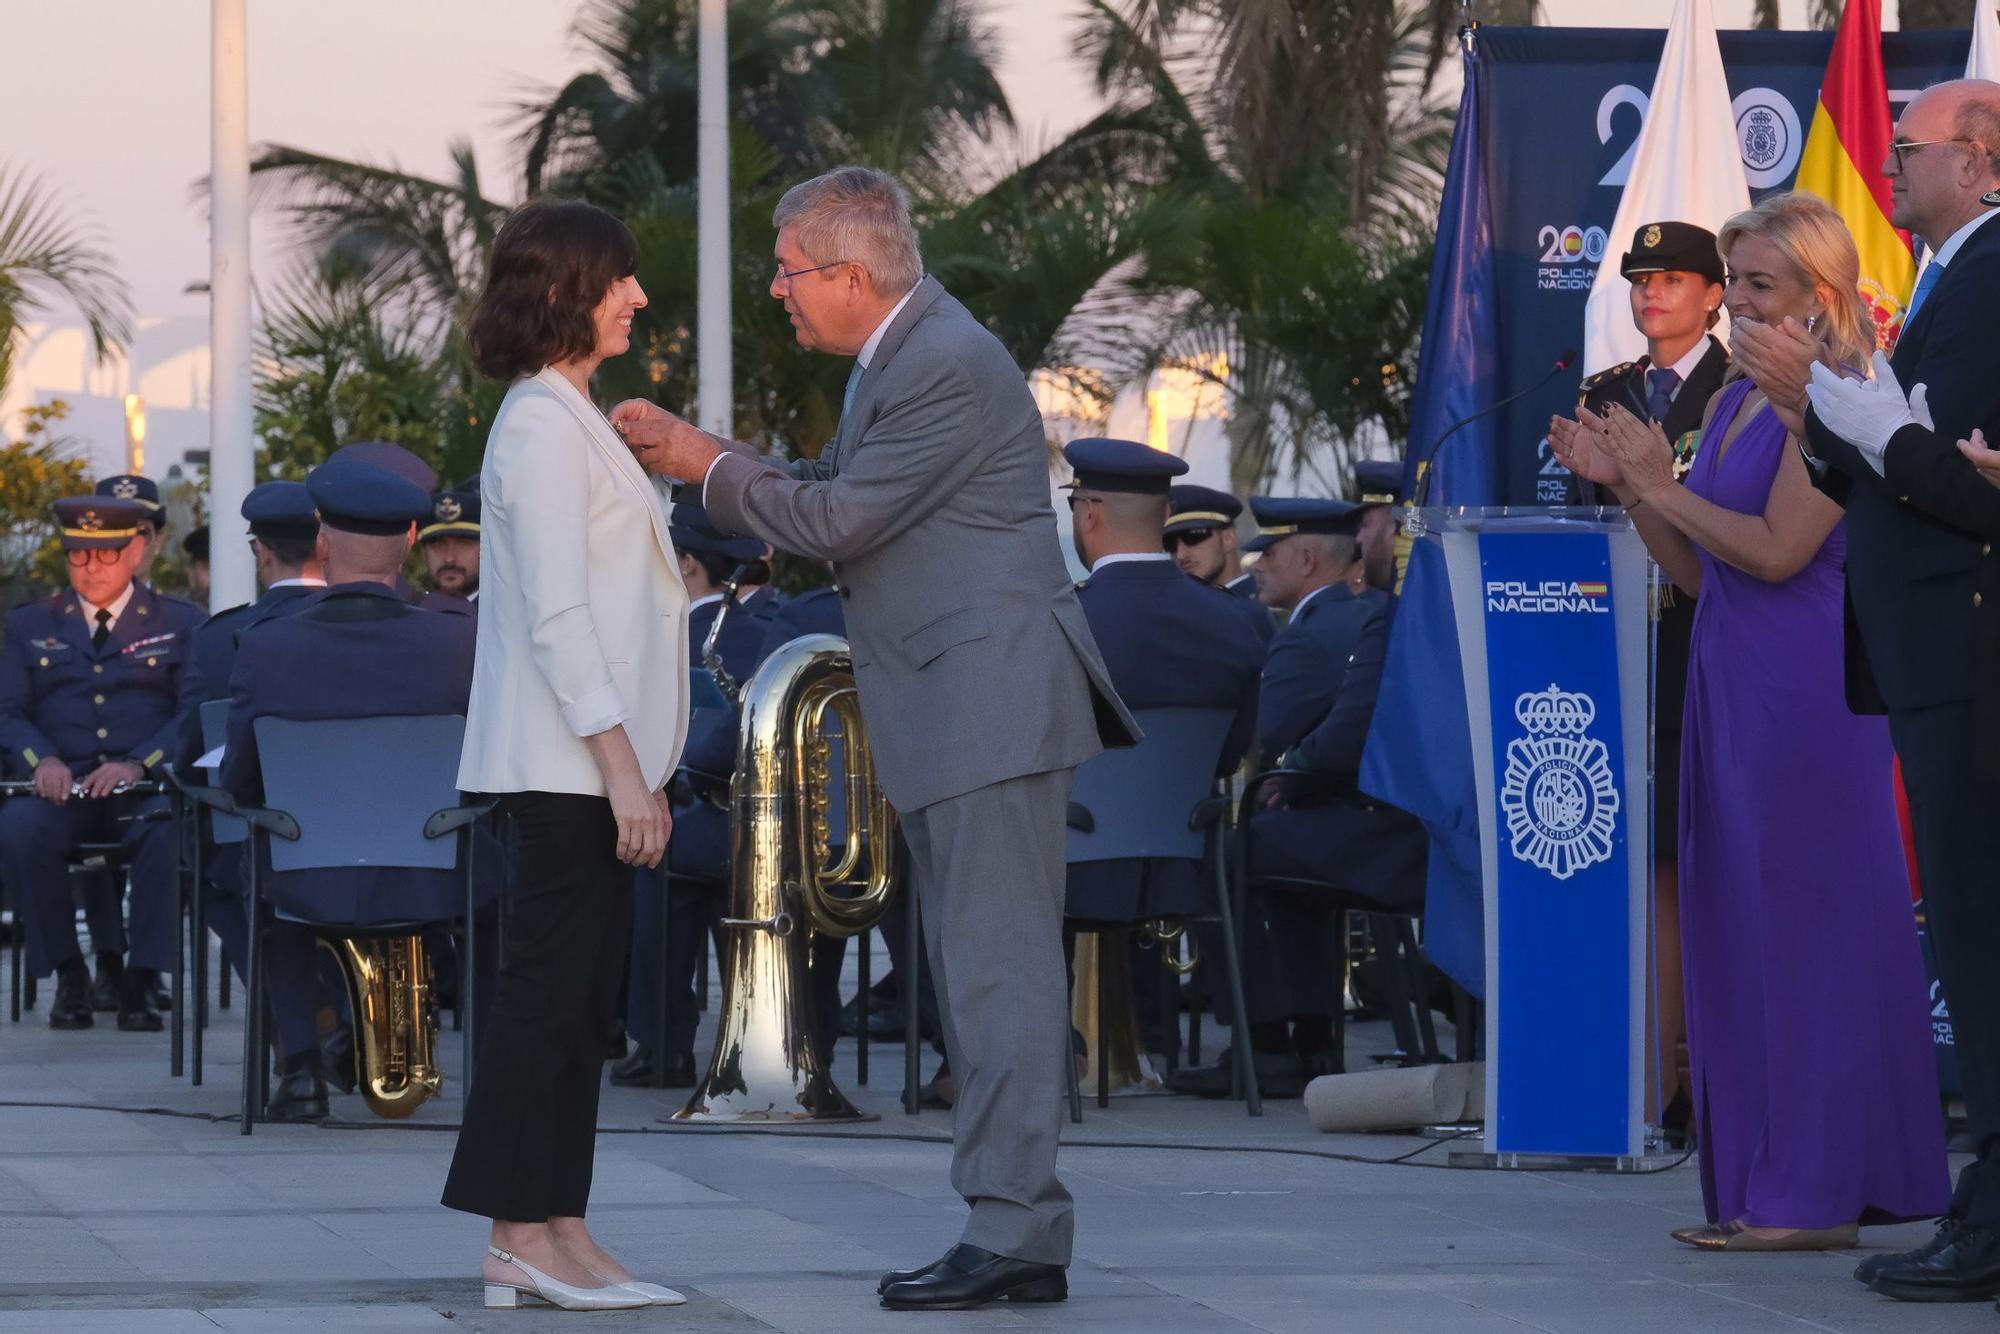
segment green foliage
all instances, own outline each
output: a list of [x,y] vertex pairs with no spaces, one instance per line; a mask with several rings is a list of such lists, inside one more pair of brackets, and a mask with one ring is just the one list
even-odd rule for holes
[[90,330],[95,354],[100,360],[130,339],[130,297],[93,227],[67,219],[47,180],[0,165],[0,393],[6,388],[23,325],[60,299],[82,314]]
[[6,607],[64,584],[66,578],[57,525],[51,507],[56,499],[90,493],[94,481],[73,440],[57,431],[69,410],[67,403],[57,400],[23,409],[17,440],[0,445],[0,607]]

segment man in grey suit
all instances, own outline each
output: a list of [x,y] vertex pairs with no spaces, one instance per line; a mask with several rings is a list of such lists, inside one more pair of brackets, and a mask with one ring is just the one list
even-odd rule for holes
[[856,358],[838,431],[819,459],[784,463],[708,435],[641,399],[619,404],[610,417],[649,470],[703,485],[703,503],[717,527],[753,534],[787,551],[832,561],[843,597],[858,689],[878,773],[907,833],[957,1090],[952,1183],[972,1208],[961,1243],[930,1266],[885,1274],[879,1290],[891,1308],[960,1309],[994,1300],[1063,1301],[1073,1233],[1071,1199],[1055,1172],[1068,1028],[1062,937],[1067,803],[1072,769],[1108,745],[1132,744],[1138,731],[1114,692],[1063,563],[1051,506],[1044,427],[1022,374],[1000,343],[923,271],[904,190],[879,171],[847,166],[793,188],[778,204],[774,297],[783,302],[803,347]]

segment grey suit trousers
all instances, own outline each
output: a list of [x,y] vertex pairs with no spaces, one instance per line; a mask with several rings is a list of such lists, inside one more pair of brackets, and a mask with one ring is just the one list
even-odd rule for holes
[[1068,1265],[1073,1239],[1073,1200],[1055,1173],[1070,1036],[1063,942],[1066,813],[1073,771],[1067,768],[1000,781],[902,815],[956,1091],[952,1184],[972,1208],[963,1241],[996,1253],[1036,1262]]

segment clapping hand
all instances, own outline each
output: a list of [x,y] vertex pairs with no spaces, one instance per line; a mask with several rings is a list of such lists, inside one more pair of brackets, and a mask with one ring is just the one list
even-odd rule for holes
[[1624,479],[1624,485],[1642,501],[1662,487],[1672,485],[1674,480],[1672,447],[1659,423],[1641,419],[1620,404],[1612,403],[1601,421],[1603,430],[1599,438],[1603,452],[1613,461]]
[[1836,370],[1823,344],[1789,316],[1779,326],[1745,319],[1734,324],[1729,347],[1732,357],[1761,390],[1788,433],[1803,440],[1808,388],[1814,363],[1820,362]]
[[1928,431],[1935,428],[1927,403],[1927,386],[1919,384],[1906,396],[1885,354],[1877,350],[1873,358],[1874,380],[1849,380],[1823,367],[1813,367],[1809,392],[1812,408],[1826,427],[1856,448],[1880,474],[1883,470],[1883,454],[1891,438],[1905,426],[1916,425]]
[[715,457],[721,452],[705,433],[663,408],[642,399],[629,399],[616,405],[608,416],[611,424],[646,470],[685,482],[701,483]]
[[[1578,477],[1601,486],[1616,488],[1624,486],[1624,479],[1616,461],[1600,446],[1604,428],[1600,419],[1591,416],[1592,427],[1558,416],[1551,419],[1549,434],[1552,451],[1557,461]],[[1579,417],[1590,416],[1586,410],[1579,410]]]
[[1996,488],[2000,488],[2000,451],[1989,447],[1981,429],[1975,428],[1969,440],[1959,440],[1956,447],[1973,465],[1981,477]]

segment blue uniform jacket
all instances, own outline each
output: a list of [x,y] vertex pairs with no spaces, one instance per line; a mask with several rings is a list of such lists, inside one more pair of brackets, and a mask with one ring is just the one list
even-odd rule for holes
[[1422,825],[1406,812],[1361,794],[1354,784],[1378,697],[1394,605],[1387,597],[1360,600],[1379,609],[1363,622],[1335,698],[1326,715],[1291,748],[1289,767],[1318,777],[1322,782],[1285,780],[1283,806],[1258,810],[1251,823],[1252,872],[1322,879],[1392,910],[1415,912],[1422,906],[1429,842]]
[[91,646],[92,630],[77,594],[69,590],[19,606],[6,616],[0,652],[0,750],[7,770],[26,775],[44,758],[58,757],[80,777],[107,760],[133,760],[150,769],[171,752],[183,672],[192,637],[205,615],[196,605],[137,584],[101,651]]
[[[674,828],[669,840],[668,867],[674,874],[708,880],[721,880],[727,873],[729,822],[727,813],[708,800],[673,804]],[[771,618],[757,614],[765,606],[777,613],[779,600],[768,592],[730,611],[716,647],[727,673],[746,686],[765,656],[763,649]],[[692,710],[682,766],[710,778],[727,778],[734,770],[736,755],[736,709],[709,707]],[[722,605],[718,600],[695,608],[689,614],[690,661],[696,671],[702,668],[702,649]]]
[[1354,593],[1342,584],[1323,588],[1307,600],[1274,639],[1263,672],[1258,709],[1260,764],[1274,768],[1285,753],[1326,716],[1337,696],[1351,656],[1369,619],[1381,610],[1381,599]]
[[[1193,578],[1165,559],[1115,562],[1101,567],[1078,586],[1078,598],[1117,692],[1129,708],[1182,707],[1223,708],[1235,711],[1217,772],[1230,772],[1239,764],[1255,736],[1260,672],[1265,653],[1256,622],[1270,623],[1264,608]],[[1078,919],[1120,921],[1203,912],[1207,896],[1199,862],[1170,859],[1124,859],[1074,864],[1067,874],[1067,914]]]
[[200,705],[227,697],[238,644],[248,629],[272,617],[293,614],[320,595],[321,586],[290,584],[266,590],[256,602],[238,605],[215,614],[200,626],[193,638],[182,681],[177,739],[173,760],[177,772],[198,782],[206,782],[205,776],[195,774],[196,762],[206,751],[201,732]]
[[[265,796],[253,725],[258,717],[314,720],[391,715],[463,715],[468,708],[477,626],[471,618],[423,611],[383,584],[359,583],[332,587],[295,614],[263,621],[241,637],[230,682],[231,709],[221,782],[238,799],[260,804]],[[405,920],[443,920],[463,913],[463,885],[457,872],[398,868],[334,869],[270,875],[265,867],[268,897],[281,908],[315,920],[361,924]],[[483,835],[478,857],[482,898],[498,887],[500,864],[498,843]]]

